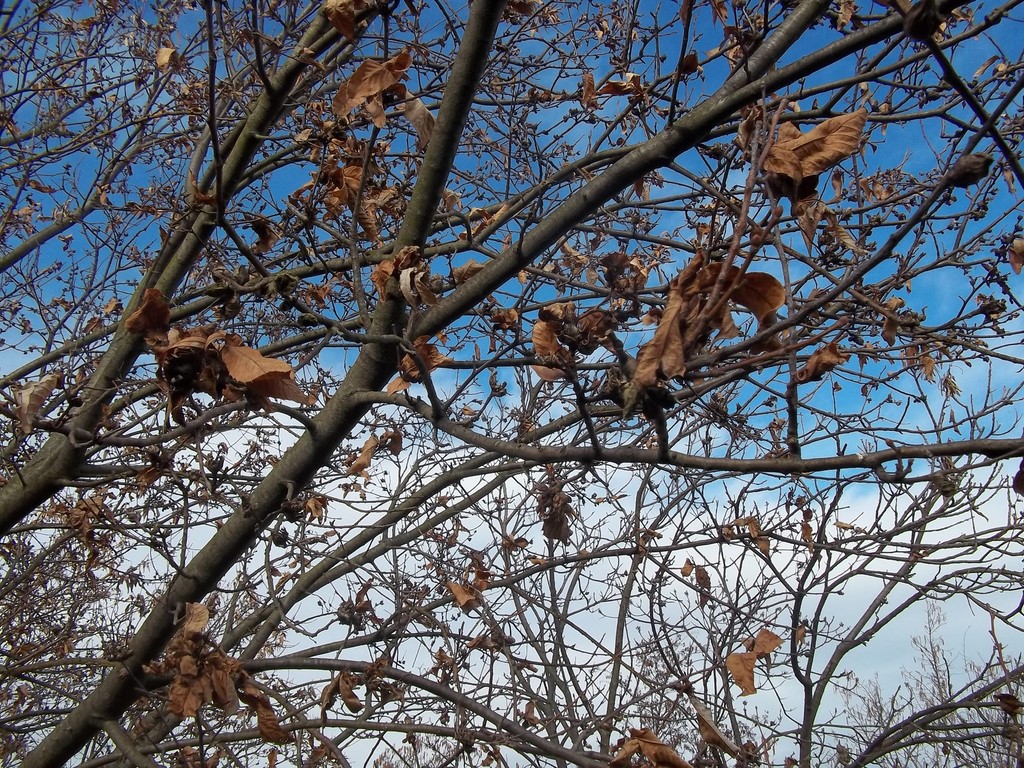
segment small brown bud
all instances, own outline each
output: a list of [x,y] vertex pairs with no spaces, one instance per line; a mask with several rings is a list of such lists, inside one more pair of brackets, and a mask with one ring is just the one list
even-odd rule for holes
[[988,174],[994,157],[989,153],[970,153],[959,158],[947,173],[945,178],[950,187],[966,188],[983,180]]

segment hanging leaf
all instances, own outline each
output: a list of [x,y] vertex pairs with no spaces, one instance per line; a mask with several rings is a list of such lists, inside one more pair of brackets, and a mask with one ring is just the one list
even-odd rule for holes
[[449,581],[446,585],[453,597],[456,604],[466,613],[482,605],[482,600],[479,592],[472,587],[463,585]]
[[[388,395],[407,390],[410,384],[422,381],[423,374],[415,358],[407,354],[401,360],[399,375],[387,387]],[[427,341],[428,336],[421,336],[415,340],[414,347],[426,366],[426,373],[430,373],[438,367],[453,360],[439,351],[436,346]]]
[[246,387],[249,392],[260,398],[278,398],[306,404],[310,404],[310,398],[297,385],[293,368],[284,361],[274,358],[269,358],[254,349],[241,345],[241,338],[232,334],[224,337],[226,343],[220,350],[220,356],[229,376]]
[[373,457],[379,445],[379,440],[376,436],[371,435],[364,444],[359,454],[349,466],[348,475],[360,475],[369,480],[368,471]]
[[1012,482],[1012,487],[1015,492],[1024,497],[1024,460],[1022,460]]
[[260,216],[248,224],[258,237],[258,241],[252,248],[253,252],[258,255],[262,255],[268,253],[276,243],[280,237],[280,232],[268,218]]
[[474,259],[470,259],[462,265],[458,267],[453,268],[451,273],[456,285],[461,285],[483,269],[484,265],[479,263]]
[[850,355],[839,348],[837,342],[833,341],[815,351],[809,359],[806,365],[797,372],[796,377],[798,382],[803,383],[820,380],[825,375],[833,370],[836,366],[841,365],[848,361]]
[[28,435],[33,431],[35,418],[50,395],[56,387],[63,385],[64,379],[63,373],[57,372],[46,375],[38,381],[12,387],[20,431],[22,435]]
[[178,60],[178,55],[176,50],[172,47],[162,47],[157,50],[154,61],[159,70],[163,72],[168,70],[176,64]]
[[626,768],[633,764],[632,756],[640,752],[653,768],[692,768],[691,764],[678,755],[672,748],[665,744],[649,729],[637,729],[631,728],[629,737],[623,743],[619,750],[609,764],[609,768]]
[[778,137],[768,150],[763,163],[767,183],[775,196],[787,197],[794,203],[815,197],[819,174],[843,161],[858,151],[868,114],[864,108],[855,112],[838,116],[824,121],[805,134],[790,123],[784,123],[779,129]]
[[157,289],[149,288],[144,291],[143,301],[136,311],[129,315],[125,322],[126,330],[134,334],[141,335],[150,347],[157,346],[166,342],[170,326],[170,309],[166,298],[162,292]]
[[323,690],[320,697],[321,720],[325,720],[328,711],[339,696],[348,710],[353,713],[359,712],[363,709],[364,703],[354,691],[354,687],[362,683],[357,676],[347,671],[338,674]]
[[743,750],[723,733],[715,721],[709,709],[691,692],[686,694],[697,715],[698,726],[701,737],[708,745],[721,749],[733,757],[738,757]]
[[365,0],[326,0],[323,6],[323,11],[333,26],[350,42],[355,42],[357,38],[356,31],[356,18],[357,12],[365,8]]
[[596,91],[594,78],[592,73],[587,72],[583,75],[580,97],[580,103],[587,111],[594,111],[599,107],[596,97]]
[[292,739],[291,735],[281,727],[280,723],[267,695],[258,689],[254,684],[246,682],[240,695],[241,700],[255,710],[257,717],[257,724],[260,735],[266,742],[280,744],[291,743]]
[[421,151],[425,150],[433,132],[435,121],[434,116],[419,98],[414,98],[405,102],[402,108],[403,113],[408,121],[413,125],[417,135],[417,149]]
[[711,581],[710,576],[707,570],[704,566],[697,566],[695,569],[695,579],[698,589],[700,595],[699,600],[700,607],[704,607],[710,599],[710,595]]
[[1024,238],[1015,238],[1007,250],[1008,261],[1014,273],[1020,275],[1024,264]]
[[339,89],[333,100],[333,112],[340,118],[346,117],[350,112],[359,107],[364,107],[369,109],[376,125],[383,128],[383,111],[382,94],[397,88],[406,76],[406,71],[412,63],[412,57],[408,50],[403,50],[397,55],[383,62],[371,60],[364,60],[349,79]]
[[197,634],[202,633],[208,624],[210,619],[210,610],[206,605],[199,603],[187,603],[185,606],[185,616],[178,631],[184,635]]
[[763,166],[765,170],[791,175],[796,171],[798,175],[792,178],[819,174],[848,158],[858,151],[867,117],[867,110],[861,109],[855,112],[838,116],[824,121],[806,133],[798,132],[795,136],[789,128],[785,134],[780,129],[780,137],[769,150]]

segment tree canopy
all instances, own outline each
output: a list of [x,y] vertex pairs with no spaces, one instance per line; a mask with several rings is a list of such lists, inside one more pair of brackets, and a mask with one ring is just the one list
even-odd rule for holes
[[1022,765],[1022,554],[1021,311],[1024,47],[1020,2],[821,0],[674,2],[334,0],[306,5],[288,0],[18,0],[0,11],[0,431],[0,757],[21,766],[607,766]]

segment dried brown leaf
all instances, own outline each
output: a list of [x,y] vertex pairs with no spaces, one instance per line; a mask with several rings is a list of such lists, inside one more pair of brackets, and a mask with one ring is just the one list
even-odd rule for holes
[[692,693],[688,693],[688,698],[697,715],[699,731],[702,739],[708,744],[721,749],[731,756],[736,757],[742,752],[741,748],[737,745],[722,732],[716,723],[709,709]]
[[356,713],[363,709],[364,703],[360,697],[355,693],[354,688],[360,684],[359,679],[354,675],[343,671],[339,676],[339,694],[347,709],[351,712]]
[[19,425],[19,430],[24,436],[32,432],[35,418],[55,388],[62,385],[64,381],[64,376],[62,372],[54,372],[36,381],[12,387]]
[[265,376],[282,374],[293,375],[293,369],[289,364],[281,360],[266,357],[256,350],[237,343],[228,342],[221,350],[221,358],[224,363],[228,373],[232,378],[241,383],[247,385]]
[[355,42],[357,38],[356,33],[356,18],[357,12],[365,7],[365,0],[325,0],[323,11],[335,29],[344,35],[349,42]]
[[994,158],[991,153],[971,153],[962,156],[958,159],[946,174],[945,179],[950,186],[960,188],[967,188],[982,181],[988,174]]
[[360,475],[367,479],[369,476],[367,472],[369,468],[380,441],[375,435],[371,435],[365,442],[359,454],[348,467],[348,475]]
[[250,682],[245,681],[239,694],[240,699],[256,711],[258,729],[261,736],[266,742],[281,744],[292,742],[292,736],[281,727],[280,723],[267,695]]
[[542,320],[535,323],[531,336],[537,358],[555,358],[568,361],[568,350],[561,346],[556,337],[560,326],[554,322]]
[[453,597],[456,604],[466,613],[482,605],[482,600],[479,592],[472,587],[467,585],[463,585],[449,581],[446,585]]
[[588,72],[584,74],[582,81],[580,100],[581,105],[588,111],[592,111],[598,108],[598,102],[596,98],[596,89],[593,74]]
[[664,743],[649,729],[630,729],[631,737],[637,741],[641,752],[648,761],[656,768],[692,768],[691,764],[678,755],[674,750]]
[[412,61],[411,55],[408,50],[404,50],[396,56],[384,62],[364,60],[350,78],[340,88],[333,101],[333,111],[339,117],[345,117],[353,110],[361,106],[367,106],[371,100],[377,99],[379,109],[379,98],[382,93],[399,85]]
[[[819,174],[849,157],[858,151],[867,116],[865,108],[855,112],[838,116],[824,121],[808,132],[795,136],[790,133],[784,138],[780,129],[780,137],[770,149],[764,163],[764,170],[788,175],[794,179]],[[794,160],[799,166],[799,174],[794,176],[792,172]]]
[[177,51],[172,47],[162,47],[157,50],[154,61],[160,71],[166,71],[176,64],[178,57]]
[[402,112],[415,129],[417,137],[417,149],[423,152],[429,142],[434,128],[435,120],[434,116],[419,98],[414,98],[404,103]]
[[187,603],[185,606],[185,615],[179,630],[184,635],[203,633],[210,620],[210,613],[209,609],[206,605],[199,603]]
[[252,221],[249,226],[256,234],[258,238],[258,242],[252,247],[254,253],[260,255],[268,253],[276,243],[280,237],[280,233],[276,226],[268,219],[264,217],[259,217]]
[[452,269],[452,277],[456,284],[460,285],[468,280],[484,268],[484,265],[479,263],[474,259],[470,259],[463,265]]
[[1015,238],[1011,244],[1007,251],[1008,259],[1011,268],[1015,274],[1020,274],[1024,265],[1024,238]]
[[840,349],[834,340],[815,351],[809,359],[806,365],[797,372],[797,382],[804,383],[819,380],[826,374],[832,371],[835,367],[849,361],[849,354]]
[[142,304],[125,320],[125,328],[131,333],[143,336],[151,348],[167,343],[167,335],[170,329],[170,311],[166,296],[158,289],[149,288],[145,290]]
[[735,652],[728,655],[725,662],[726,667],[732,676],[734,681],[741,689],[743,696],[750,695],[756,692],[756,687],[754,683],[754,670],[758,654],[751,652]]
[[695,571],[695,579],[698,589],[700,595],[699,600],[700,607],[704,607],[710,599],[710,595],[711,581],[710,576],[707,570],[704,566],[696,566]]
[[1022,460],[1012,482],[1012,487],[1015,492],[1024,497],[1024,460]]
[[506,330],[512,329],[518,326],[519,320],[519,316],[518,311],[514,308],[499,308],[491,312],[490,317],[492,323],[498,328]]
[[754,640],[751,650],[756,654],[760,656],[769,654],[781,646],[783,642],[782,638],[766,628],[762,628]]

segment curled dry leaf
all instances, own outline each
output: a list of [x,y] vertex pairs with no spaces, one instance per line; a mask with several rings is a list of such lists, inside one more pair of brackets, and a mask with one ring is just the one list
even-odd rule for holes
[[157,50],[155,57],[155,63],[159,70],[164,72],[174,66],[178,59],[177,51],[172,47],[162,47]]
[[265,217],[258,217],[249,224],[251,228],[256,234],[258,238],[258,242],[252,247],[253,252],[259,255],[268,253],[276,243],[280,237],[280,233],[276,226],[270,220]]
[[256,711],[257,719],[257,724],[260,735],[264,740],[270,743],[284,744],[292,741],[291,735],[283,729],[280,723],[267,695],[250,682],[246,682],[240,694],[240,699]]
[[138,309],[126,318],[125,327],[130,333],[141,335],[150,347],[156,347],[167,342],[167,335],[170,329],[170,310],[166,297],[159,289],[147,288],[144,293],[143,300]]
[[435,120],[434,116],[418,97],[405,102],[402,109],[406,118],[412,125],[416,132],[417,138],[417,149],[423,152],[429,142],[434,128]]
[[762,628],[754,639],[749,649],[760,656],[769,654],[776,650],[783,644],[783,639],[767,628]]
[[500,308],[490,312],[490,317],[491,321],[495,327],[505,330],[509,330],[517,327],[519,323],[519,312],[514,308]]
[[537,501],[538,515],[542,522],[542,533],[548,540],[567,542],[571,536],[569,520],[575,513],[571,506],[571,499],[564,489],[564,481],[558,478],[549,470],[548,476],[545,481],[538,484],[535,489]]
[[775,187],[773,191],[781,196],[789,197],[794,203],[815,196],[818,175],[854,154],[859,148],[867,116],[865,108],[855,112],[838,116],[824,121],[805,134],[789,122],[780,126],[778,139],[771,145],[762,165],[770,185]]
[[1024,497],[1024,460],[1022,460],[1012,482],[1012,487],[1015,492]]
[[241,338],[232,334],[224,336],[225,344],[220,350],[220,356],[229,376],[240,383],[252,394],[259,398],[271,398],[284,399],[310,405],[310,399],[296,383],[294,371],[289,364],[281,360],[266,357],[254,349],[241,345]]
[[982,181],[988,174],[994,157],[989,153],[971,153],[962,156],[956,161],[945,177],[946,182],[952,187],[967,188]]
[[919,0],[907,12],[904,18],[904,33],[912,39],[924,42],[932,39],[940,29],[943,22],[943,17],[939,10],[936,0]]
[[354,692],[354,688],[362,683],[356,675],[349,672],[341,672],[322,690],[320,698],[321,720],[326,720],[327,712],[332,706],[335,700],[340,697],[348,710],[356,714],[363,709],[364,703]]
[[779,138],[770,148],[763,165],[765,170],[786,175],[798,183],[803,177],[819,174],[848,158],[859,149],[868,113],[864,108],[855,112],[838,116],[824,121],[805,134],[788,123],[780,127]]
[[723,733],[716,723],[709,709],[698,699],[694,693],[690,692],[687,696],[697,715],[698,726],[701,737],[708,745],[721,749],[733,757],[738,757],[743,750]]
[[[401,361],[399,374],[387,387],[388,394],[394,394],[408,389],[410,383],[420,382],[424,373],[413,356],[406,354]],[[453,360],[439,351],[436,346],[427,341],[428,336],[422,336],[415,339],[414,346],[418,355],[426,367],[426,373],[430,373],[438,367]]]
[[710,576],[707,570],[704,566],[697,566],[695,569],[695,580],[700,594],[699,601],[700,607],[704,607],[710,599],[710,595],[711,581]]
[[349,42],[355,42],[357,38],[356,31],[356,18],[357,12],[365,8],[365,0],[325,0],[322,10],[336,30],[343,34]]
[[826,374],[832,371],[835,367],[848,361],[850,355],[839,348],[837,342],[833,341],[815,351],[809,359],[806,365],[797,372],[796,376],[798,382],[803,383],[820,380]]
[[479,263],[474,259],[470,259],[461,266],[453,268],[451,273],[456,285],[460,285],[468,280],[484,268],[484,265]]
[[375,435],[371,435],[366,441],[358,455],[349,466],[348,475],[360,475],[366,479],[370,478],[367,472],[380,441]]
[[482,605],[482,599],[480,593],[472,587],[449,581],[446,585],[453,597],[456,604],[466,613]]
[[993,695],[993,697],[998,703],[1001,710],[1015,718],[1019,714],[1024,710],[1024,703],[1015,694],[1008,692],[1004,692]]
[[626,95],[639,96],[643,95],[643,87],[639,75],[635,73],[626,73],[626,80],[608,80],[596,93],[606,95]]
[[583,75],[581,89],[580,102],[584,109],[589,111],[593,111],[599,107],[596,97],[596,89],[593,74],[588,72]]
[[64,381],[64,375],[60,372],[56,372],[47,375],[37,381],[24,384],[12,388],[16,406],[16,412],[19,424],[19,430],[24,436],[32,432],[35,418],[48,398],[55,388],[62,385]]
[[774,321],[775,311],[785,302],[785,290],[777,279],[765,273],[744,273],[735,266],[723,271],[721,263],[704,264],[700,255],[693,258],[680,274],[670,283],[667,303],[658,322],[654,337],[642,347],[638,355],[633,382],[641,390],[657,385],[660,381],[685,376],[686,360],[710,335],[714,328],[729,330],[732,321],[728,316],[728,301],[732,301],[750,311],[758,321],[760,329]]
[[404,50],[397,55],[383,62],[371,60],[364,60],[350,78],[340,88],[333,101],[333,111],[339,117],[345,117],[353,110],[361,106],[367,108],[378,127],[384,127],[382,94],[399,86],[412,62],[412,57],[408,50]]
[[900,320],[897,311],[906,304],[900,297],[893,297],[886,302],[884,306],[885,311],[885,319],[883,323],[882,337],[890,346],[895,344],[900,328]]
[[631,728],[629,737],[623,743],[619,750],[609,764],[609,768],[625,768],[633,764],[632,756],[639,753],[655,768],[692,768],[691,764],[679,756],[677,752],[663,742],[649,729],[635,729]]
[[725,662],[726,667],[732,676],[734,681],[741,689],[743,696],[751,695],[757,691],[754,681],[754,670],[757,658],[757,654],[750,652],[734,652],[727,656]]
[[206,605],[199,603],[187,603],[185,606],[185,615],[179,630],[183,635],[198,634],[203,632],[208,624],[210,619],[210,610]]
[[1024,265],[1024,238],[1015,238],[1007,250],[1007,255],[1010,266],[1014,273],[1019,275]]

